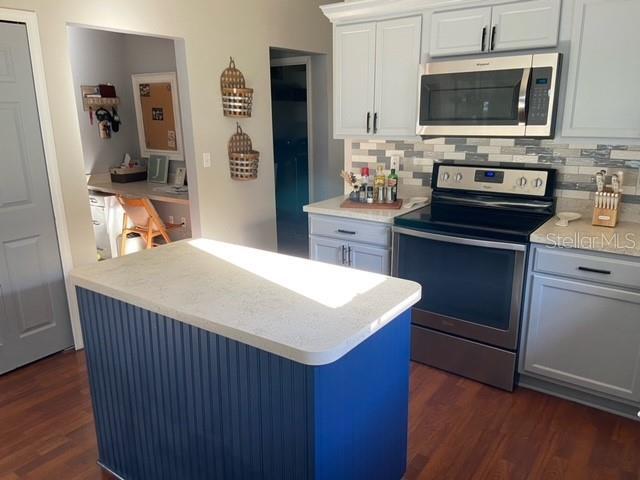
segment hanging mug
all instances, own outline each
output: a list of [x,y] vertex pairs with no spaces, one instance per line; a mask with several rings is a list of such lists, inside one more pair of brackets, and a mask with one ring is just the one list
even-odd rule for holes
[[111,129],[110,122],[106,120],[101,120],[98,125],[99,129],[99,134],[101,139],[110,139],[111,137]]

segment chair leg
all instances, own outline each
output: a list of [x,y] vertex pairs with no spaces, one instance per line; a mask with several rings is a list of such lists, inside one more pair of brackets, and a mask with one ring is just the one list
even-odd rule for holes
[[170,243],[171,243],[171,239],[167,232],[164,228],[161,228],[160,231],[161,234],[167,244]]
[[124,213],[123,216],[123,225],[121,237],[120,254],[122,256],[126,255],[126,247],[127,233],[128,221],[128,217],[126,213]]
[[146,249],[151,249],[153,246],[153,223],[150,217],[147,225],[146,244]]

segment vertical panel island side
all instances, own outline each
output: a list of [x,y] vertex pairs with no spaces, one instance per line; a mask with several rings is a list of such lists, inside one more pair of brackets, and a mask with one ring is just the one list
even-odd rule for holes
[[410,307],[420,299],[420,286],[411,282],[204,239],[185,241],[74,270],[72,277],[78,294],[99,449],[99,464],[123,479],[355,479],[401,479],[406,469],[409,363]]

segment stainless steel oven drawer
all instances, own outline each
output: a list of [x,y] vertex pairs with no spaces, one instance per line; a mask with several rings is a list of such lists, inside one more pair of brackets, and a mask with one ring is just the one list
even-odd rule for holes
[[536,247],[533,268],[535,272],[565,276],[573,278],[636,289],[640,289],[640,262],[601,256],[591,252],[585,254],[578,251],[559,248]]
[[415,325],[412,325],[412,360],[454,373],[509,391],[514,390],[516,357],[515,353],[496,348]]

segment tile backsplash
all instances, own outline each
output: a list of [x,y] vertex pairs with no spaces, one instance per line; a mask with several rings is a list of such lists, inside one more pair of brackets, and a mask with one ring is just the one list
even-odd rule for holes
[[576,211],[590,215],[593,197],[596,190],[595,173],[606,168],[610,173],[624,171],[622,219],[640,222],[640,145],[566,144],[557,143],[553,140],[491,138],[435,138],[416,142],[385,140],[352,141],[351,165],[347,159],[346,170],[358,171],[365,166],[375,169],[376,164],[383,164],[389,170],[392,157],[399,157],[399,194],[404,197],[428,195],[434,162],[447,161],[483,164],[487,162],[498,163],[518,163],[531,166],[551,166],[557,168],[559,174],[557,187],[558,211]]

